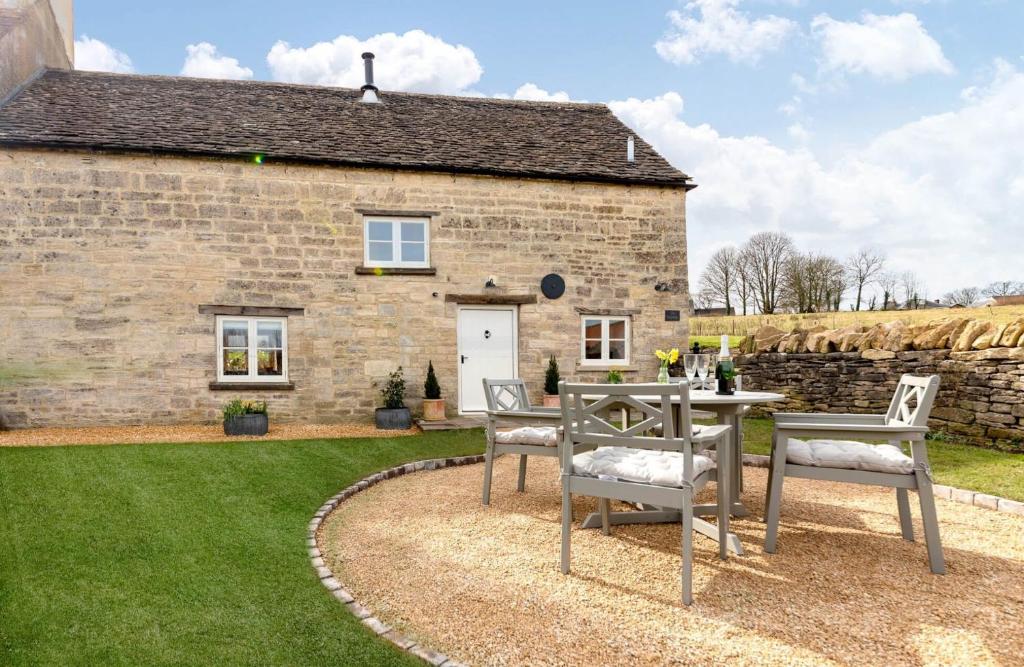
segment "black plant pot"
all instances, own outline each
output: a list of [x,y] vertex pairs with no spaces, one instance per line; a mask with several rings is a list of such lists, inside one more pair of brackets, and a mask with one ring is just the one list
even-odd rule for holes
[[412,416],[409,408],[405,407],[399,408],[377,408],[375,411],[375,421],[377,429],[388,430],[402,430],[409,429],[412,424]]
[[264,414],[246,414],[228,418],[223,421],[225,435],[249,435],[262,436],[267,434],[269,426],[268,415]]

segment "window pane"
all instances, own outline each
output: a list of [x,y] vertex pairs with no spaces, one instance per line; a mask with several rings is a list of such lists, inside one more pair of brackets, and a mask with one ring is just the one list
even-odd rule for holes
[[410,241],[425,242],[425,223],[419,222],[403,222],[401,225],[401,240],[404,242]]
[[382,242],[371,241],[369,244],[369,260],[374,261],[392,261],[392,257],[393,247],[390,241]]
[[259,321],[257,324],[257,348],[278,348],[282,347],[282,327],[281,322],[267,321]]
[[587,319],[584,324],[585,330],[585,339],[601,339],[601,320],[593,320]]
[[222,347],[228,347],[243,348],[248,346],[248,322],[244,321],[224,321],[222,325],[223,335]]
[[223,350],[223,373],[225,376],[232,375],[248,375],[248,351],[244,350]]
[[618,341],[613,340],[609,342],[609,359],[614,360],[625,360],[625,341],[620,340]]
[[585,358],[599,360],[601,359],[601,341],[591,341],[589,340],[585,342]]
[[626,325],[624,320],[609,320],[609,339],[615,339],[624,340],[625,338]]
[[369,222],[367,226],[367,235],[369,240],[374,241],[392,241],[392,235],[393,225],[388,222]]
[[425,262],[425,244],[421,243],[407,243],[403,242],[401,245],[402,261],[405,262]]
[[283,351],[279,349],[277,350],[262,350],[257,350],[258,375],[263,376],[279,376],[283,374]]

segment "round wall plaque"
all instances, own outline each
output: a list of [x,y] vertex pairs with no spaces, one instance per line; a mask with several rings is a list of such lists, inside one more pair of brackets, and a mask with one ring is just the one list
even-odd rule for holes
[[550,299],[558,299],[565,293],[565,283],[562,277],[557,274],[552,273],[544,276],[541,282],[541,288],[543,295]]

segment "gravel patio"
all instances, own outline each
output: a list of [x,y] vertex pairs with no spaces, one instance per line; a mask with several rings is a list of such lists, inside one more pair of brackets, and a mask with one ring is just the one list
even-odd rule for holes
[[[386,623],[457,660],[472,664],[710,664],[728,661],[737,664],[1013,664],[1024,651],[1024,517],[941,500],[937,502],[948,568],[946,577],[929,573],[924,545],[900,540],[894,493],[886,490],[796,479],[787,481],[778,554],[763,553],[764,524],[752,517],[732,523],[748,554],[719,562],[713,541],[695,538],[695,605],[685,609],[679,604],[679,525],[622,526],[606,538],[597,531],[573,530],[573,574],[563,577],[558,569],[560,499],[554,460],[533,460],[526,494],[515,494],[516,461],[506,455],[497,462],[491,507],[480,506],[481,465],[417,473],[382,483],[344,502],[324,523],[319,540],[326,562],[354,595]],[[745,503],[760,516],[767,471],[747,467]],[[573,498],[577,518],[594,509],[593,499]],[[916,534],[922,529],[915,511]]]

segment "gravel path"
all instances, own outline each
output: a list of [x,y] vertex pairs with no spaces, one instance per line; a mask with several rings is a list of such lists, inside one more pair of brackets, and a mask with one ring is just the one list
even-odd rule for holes
[[[695,536],[695,605],[684,609],[679,602],[679,525],[616,527],[608,538],[596,531],[573,530],[573,574],[564,577],[558,570],[560,504],[555,461],[531,459],[526,494],[515,494],[516,461],[507,455],[496,463],[491,507],[480,506],[481,465],[412,474],[382,483],[344,502],[323,524],[321,546],[327,563],[353,594],[385,622],[456,659],[476,665],[538,664],[609,665],[702,664],[1019,664],[1024,651],[1024,517],[937,500],[949,573],[943,577],[929,573],[924,544],[901,541],[893,491],[795,479],[786,479],[779,552],[763,554],[764,524],[752,518],[732,523],[748,554],[720,562],[714,542]],[[747,468],[745,502],[760,515],[766,478],[764,470]],[[597,507],[594,499],[578,498],[574,504],[577,519]],[[713,484],[701,497],[713,496]]]
[[329,425],[307,424],[272,424],[266,436],[225,436],[222,425],[186,425],[64,428],[41,428],[0,431],[0,446],[38,446],[91,444],[213,442],[257,440],[280,440],[327,439],[357,437],[392,437],[418,434],[420,429],[414,428],[403,431],[388,431],[378,430],[371,424],[354,423]]

